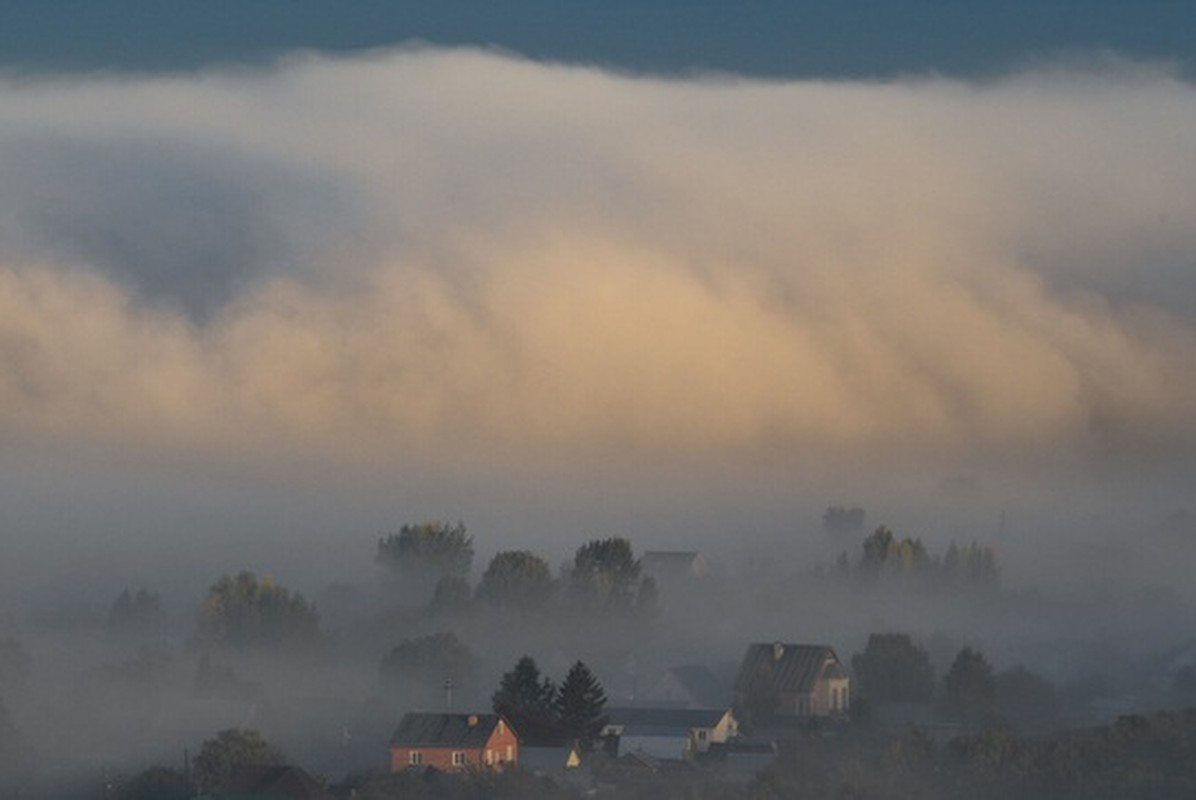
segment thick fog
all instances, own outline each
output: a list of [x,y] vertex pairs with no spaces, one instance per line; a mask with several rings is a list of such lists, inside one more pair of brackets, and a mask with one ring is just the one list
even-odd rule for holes
[[[315,600],[331,642],[318,665],[270,667],[225,655],[247,681],[268,686],[275,714],[331,706],[306,747],[329,774],[371,761],[319,749],[331,720],[377,696],[379,658],[403,639],[451,628],[483,661],[457,702],[486,706],[499,673],[530,651],[557,677],[579,656],[605,669],[611,696],[632,695],[640,674],[680,663],[733,663],[749,641],[827,641],[847,660],[874,630],[904,630],[924,639],[940,662],[965,642],[986,648],[1001,667],[1027,662],[1060,683],[1081,676],[1089,648],[1120,646],[1125,669],[1189,643],[1196,432],[1196,88],[1161,65],[1098,59],[1053,64],[976,83],[940,78],[847,82],[640,78],[471,50],[408,49],[342,59],[298,55],[273,65],[170,76],[0,77],[0,607],[34,667],[21,689],[2,698],[36,750],[68,727],[101,746],[80,757],[80,770],[143,768],[195,747],[218,727],[253,723],[242,695],[223,714],[187,706],[198,655],[191,637],[203,594],[222,574],[251,569]],[[379,535],[423,519],[463,520],[475,542],[474,581],[497,550],[532,549],[556,569],[592,537],[627,536],[638,549],[702,550],[720,583],[717,615],[683,592],[661,598],[670,624],[648,636],[562,626],[561,619],[439,619],[390,601],[374,557]],[[991,544],[1001,564],[1001,592],[972,601],[829,585],[837,557],[880,524],[940,555],[953,542]],[[145,642],[112,638],[104,624],[114,597],[141,586],[161,594],[167,623]],[[160,651],[161,705],[136,720],[110,669]],[[844,537],[823,530],[822,512],[838,505],[865,507],[867,528]],[[384,743],[392,708],[368,715]]]

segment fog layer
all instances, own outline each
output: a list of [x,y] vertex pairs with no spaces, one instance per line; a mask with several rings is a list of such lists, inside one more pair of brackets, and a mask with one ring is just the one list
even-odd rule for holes
[[1115,64],[1023,74],[981,86],[931,80],[871,84],[679,82],[629,78],[478,53],[424,51],[349,61],[295,60],[268,71],[137,80],[99,78],[4,82],[0,88],[0,342],[0,425],[9,438],[228,451],[298,451],[323,460],[394,454],[434,461],[472,457],[524,464],[561,456],[651,460],[769,453],[787,458],[993,449],[1024,454],[1191,446],[1196,427],[1196,337],[1193,330],[1194,89],[1163,71]]

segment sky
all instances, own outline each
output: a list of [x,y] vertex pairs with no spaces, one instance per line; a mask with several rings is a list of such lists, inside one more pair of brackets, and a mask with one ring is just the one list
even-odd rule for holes
[[[804,26],[745,21],[718,43],[729,4],[700,4],[662,53],[634,36],[679,18],[667,4],[579,28],[596,10],[578,3],[579,18],[546,19],[527,42],[465,2],[460,14],[368,24],[365,2],[339,19],[323,3],[301,4],[275,27],[211,27],[130,1],[119,24],[89,3],[0,5],[8,19],[0,92],[0,529],[7,555],[0,570],[13,604],[65,582],[95,587],[96,599],[153,579],[206,586],[223,570],[248,567],[292,577],[307,589],[367,568],[376,536],[419,518],[463,519],[484,553],[515,544],[544,548],[556,564],[590,535],[626,534],[642,546],[734,548],[813,536],[826,505],[856,502],[906,535],[984,537],[1013,524],[1024,552],[1042,552],[1084,530],[1133,549],[1145,531],[1190,506],[1196,462],[1196,103],[1182,3],[1094,4],[1090,14],[1061,26],[1063,4],[1034,4],[1039,23],[976,49],[966,29],[986,21],[927,1],[869,57],[846,33],[820,58],[787,50],[783,33],[809,37]],[[846,5],[836,14],[807,6],[826,31],[850,29]],[[35,36],[49,18],[64,36]]]

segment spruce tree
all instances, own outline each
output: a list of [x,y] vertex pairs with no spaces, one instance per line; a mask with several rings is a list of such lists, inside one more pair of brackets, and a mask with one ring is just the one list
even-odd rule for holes
[[587,666],[579,660],[572,667],[560,687],[555,704],[556,716],[561,736],[567,741],[576,741],[583,750],[592,749],[607,721],[603,711],[606,701],[604,690]]
[[511,670],[502,676],[499,687],[492,696],[492,706],[495,713],[505,718],[525,743],[535,745],[555,744],[558,739],[554,710],[556,690],[550,678],[542,678],[534,659],[524,655]]

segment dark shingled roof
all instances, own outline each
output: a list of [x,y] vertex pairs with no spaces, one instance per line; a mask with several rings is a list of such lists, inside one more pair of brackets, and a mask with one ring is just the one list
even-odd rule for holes
[[783,692],[808,693],[813,690],[816,681],[821,677],[845,677],[846,673],[831,647],[823,645],[754,643],[748,646],[735,682],[736,692],[742,692],[758,677],[766,678],[774,690]]
[[727,712],[728,708],[710,710],[706,709],[652,708],[609,708],[604,711],[609,725],[614,725],[641,728],[645,727],[678,729],[703,728],[714,728]]
[[409,747],[452,747],[462,749],[478,749],[483,748],[501,719],[495,714],[406,713],[402,719],[391,741],[392,746]]

